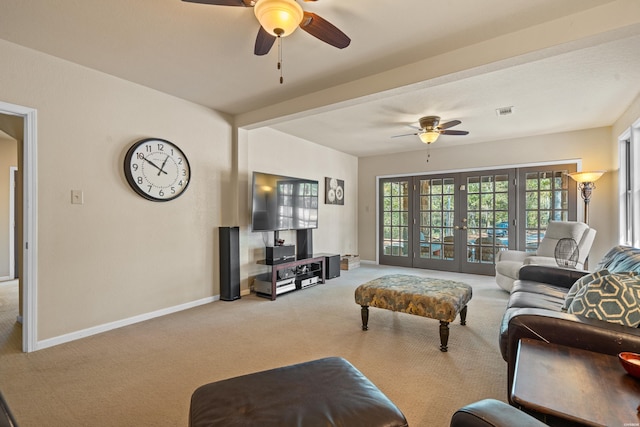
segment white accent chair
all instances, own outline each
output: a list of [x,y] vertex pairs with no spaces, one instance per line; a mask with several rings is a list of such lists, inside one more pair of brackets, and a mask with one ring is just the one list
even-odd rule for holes
[[536,252],[529,252],[513,250],[505,250],[497,253],[495,262],[496,276],[496,284],[510,293],[514,283],[519,277],[519,271],[522,266],[530,264],[557,266],[555,258],[555,248],[559,240],[563,238],[571,238],[575,240],[578,246],[579,255],[576,269],[583,269],[588,256],[596,234],[596,230],[581,222],[567,221],[550,221],[544,236]]

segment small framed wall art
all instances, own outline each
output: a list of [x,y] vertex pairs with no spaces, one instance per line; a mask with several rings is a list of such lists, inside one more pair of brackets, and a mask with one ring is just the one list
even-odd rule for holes
[[333,178],[325,177],[325,204],[344,205],[344,180],[341,180]]

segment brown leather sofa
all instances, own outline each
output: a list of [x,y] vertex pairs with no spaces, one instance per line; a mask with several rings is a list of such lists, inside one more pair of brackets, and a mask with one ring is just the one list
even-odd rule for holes
[[457,410],[453,415],[450,421],[450,427],[546,427],[547,425],[539,421],[535,418],[503,402],[493,399],[486,399],[469,404]]
[[0,395],[0,427],[17,427],[17,424],[1,392]]
[[[515,282],[501,323],[499,340],[502,357],[508,364],[508,392],[512,387],[518,343],[522,338],[529,338],[606,354],[615,355],[622,351],[640,352],[640,329],[600,320],[569,314],[561,310],[566,295],[573,283],[579,278],[588,273],[587,271],[536,265],[526,265],[520,271],[519,280]],[[626,246],[616,246],[608,252],[593,271],[601,270],[605,268],[611,272],[635,271],[640,273],[640,249]]]

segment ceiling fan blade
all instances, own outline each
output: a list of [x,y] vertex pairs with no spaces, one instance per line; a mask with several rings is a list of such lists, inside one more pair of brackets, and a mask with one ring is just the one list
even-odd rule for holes
[[303,30],[315,37],[333,46],[341,49],[349,46],[351,39],[343,33],[343,32],[323,18],[314,13],[304,12],[304,16],[300,26]]
[[261,25],[259,31],[257,35],[254,50],[254,54],[259,56],[267,54],[270,50],[276,40],[276,37],[267,32]]
[[206,4],[210,5],[231,6],[236,6],[251,7],[249,1],[246,2],[242,0],[182,0],[182,1],[194,3]]
[[450,130],[442,130],[438,133],[445,135],[466,135],[470,133],[468,131]]
[[409,136],[415,136],[421,134],[419,133],[411,133],[409,134],[396,135],[390,137],[392,138],[402,137]]
[[454,126],[461,124],[461,121],[459,120],[455,120],[444,123],[438,126],[439,129],[444,130],[442,129],[447,129]]

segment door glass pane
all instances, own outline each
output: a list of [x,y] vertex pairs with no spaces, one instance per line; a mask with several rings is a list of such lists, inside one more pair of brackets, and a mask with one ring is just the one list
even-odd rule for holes
[[438,260],[447,259],[451,260],[454,256],[453,230],[455,207],[455,200],[454,195],[455,187],[453,178],[435,178],[433,179],[421,179],[418,186],[420,193],[420,210],[418,214],[420,235],[420,246],[419,257],[425,259],[433,259]]
[[479,264],[494,264],[495,252],[508,248],[509,240],[509,179],[507,174],[498,174],[494,175],[469,176],[466,183],[467,191],[467,262]]
[[392,181],[384,182],[382,186],[382,206],[383,226],[382,231],[383,247],[382,254],[390,256],[398,256],[407,257],[409,253],[409,225],[410,221],[409,206],[409,185],[407,180],[399,181]]
[[560,170],[554,170],[527,172],[525,176],[526,183],[525,190],[525,209],[524,216],[526,221],[525,228],[525,251],[536,251],[549,223],[552,219],[566,221],[569,217],[569,194],[568,169]]

